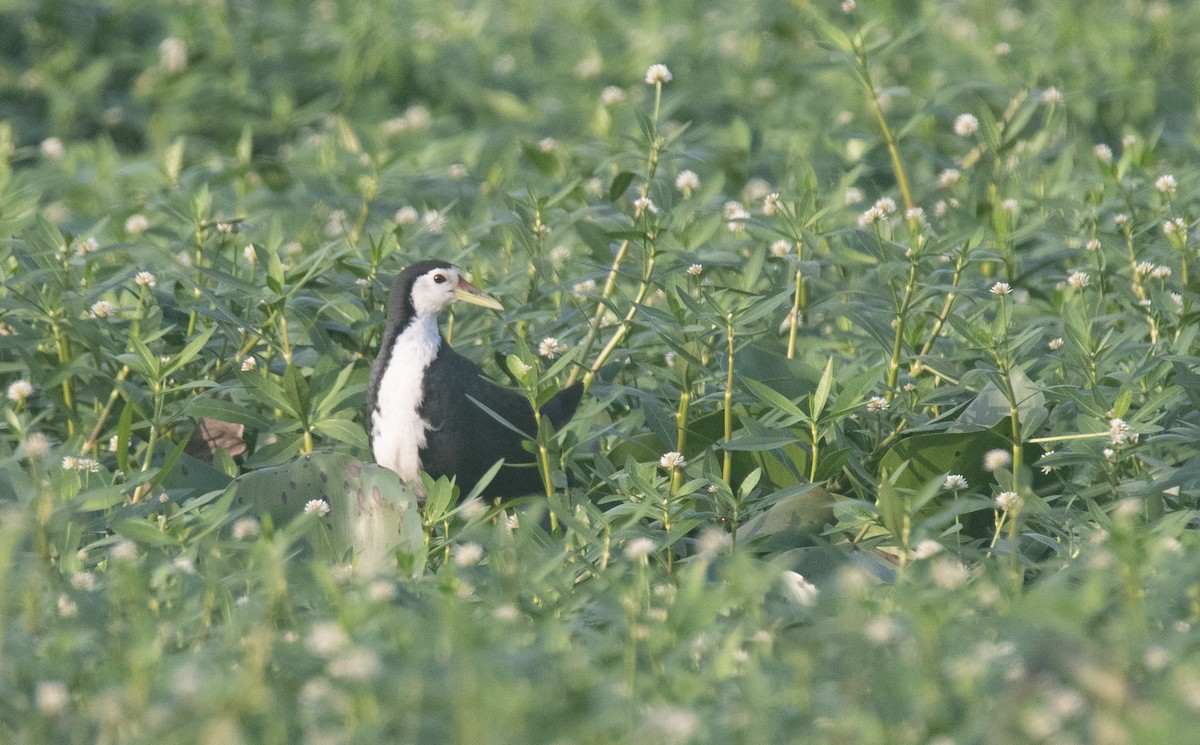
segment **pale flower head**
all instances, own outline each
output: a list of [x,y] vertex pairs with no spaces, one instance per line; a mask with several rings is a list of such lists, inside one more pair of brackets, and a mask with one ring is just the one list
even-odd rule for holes
[[461,544],[455,546],[452,553],[453,562],[456,566],[461,568],[476,565],[483,557],[483,547],[476,543],[470,542]]
[[105,318],[109,317],[115,313],[115,307],[109,300],[100,300],[93,304],[90,309],[90,316],[97,318]]
[[419,213],[413,206],[404,206],[397,210],[394,217],[395,222],[400,225],[408,225],[415,224],[419,218]]
[[930,563],[930,575],[936,585],[944,589],[956,589],[963,586],[968,578],[967,568],[957,560],[949,557],[945,557]]
[[135,276],[135,284],[140,287],[149,288],[154,288],[157,283],[156,276],[152,273],[148,271],[139,271]]
[[637,537],[627,542],[624,548],[624,553],[627,559],[634,560],[647,558],[653,552],[656,547],[655,543],[651,538],[645,537]]
[[553,359],[563,354],[568,350],[568,346],[560,341],[555,337],[545,337],[539,344],[538,351],[539,355],[548,359]]
[[700,180],[698,176],[694,171],[688,170],[683,170],[678,173],[675,180],[675,187],[686,196],[690,196],[692,192],[699,188],[700,184]]
[[997,448],[987,451],[984,456],[983,463],[985,471],[992,472],[1006,467],[1011,461],[1011,454],[1007,449]]
[[49,681],[39,681],[36,688],[35,699],[38,710],[43,716],[51,717],[59,715],[67,706],[70,700],[69,690],[64,682],[55,680]]
[[762,213],[766,216],[772,216],[778,213],[780,209],[780,194],[773,192],[766,195],[763,200]]
[[960,474],[950,474],[945,479],[942,487],[948,490],[957,491],[968,489],[968,483],[966,478]]
[[968,137],[978,131],[979,127],[979,121],[973,114],[965,113],[957,116],[954,121],[953,127],[955,134],[961,137]]
[[613,106],[622,103],[625,99],[625,93],[623,89],[617,86],[606,86],[601,93],[601,100],[604,106]]
[[258,536],[260,531],[260,525],[258,520],[253,517],[241,517],[233,524],[232,535],[235,540],[247,540]]
[[944,170],[939,174],[937,182],[939,187],[944,188],[949,188],[956,184],[961,179],[961,172],[957,169],[949,168]]
[[65,155],[65,147],[63,141],[57,137],[51,137],[42,141],[40,145],[40,150],[45,157],[55,160],[61,160]]
[[659,464],[660,467],[668,470],[681,469],[686,467],[687,461],[681,453],[674,451],[666,453],[660,457]]
[[312,499],[305,503],[304,510],[304,514],[315,514],[322,517],[328,515],[331,509],[329,503],[323,499]]
[[188,49],[185,41],[179,37],[168,37],[158,44],[159,65],[168,73],[178,73],[183,71],[187,68],[188,60]]
[[843,194],[843,203],[848,206],[860,203],[864,200],[865,196],[861,189],[851,186],[846,189]]
[[913,548],[914,559],[923,560],[931,557],[943,550],[942,544],[935,540],[926,538],[919,541]]
[[653,202],[649,197],[640,197],[634,201],[635,215],[639,217],[646,213],[655,214],[659,211]]
[[1109,420],[1109,435],[1111,443],[1115,445],[1121,445],[1129,441],[1135,439],[1127,422],[1123,419],[1114,417]]
[[127,234],[134,235],[144,233],[149,227],[149,220],[145,215],[139,213],[131,215],[127,218],[124,224],[124,229]]
[[31,396],[35,390],[33,385],[28,380],[20,379],[10,384],[7,389],[7,399],[13,402],[22,402]]
[[999,281],[992,285],[989,291],[991,294],[999,296],[1005,296],[1011,294],[1012,290],[1011,286],[1007,282]]
[[1082,288],[1088,286],[1089,282],[1089,274],[1075,270],[1068,276],[1067,281],[1068,285],[1075,288]]
[[665,64],[657,63],[650,66],[646,71],[645,80],[646,83],[652,85],[669,82],[672,80],[672,74]]
[[703,265],[698,263],[693,263],[686,269],[686,273],[691,276],[698,276],[702,273],[703,269]]
[[1056,351],[1062,347],[1065,342],[1062,337],[1057,337],[1048,341],[1048,346],[1051,351]]
[[1169,195],[1176,193],[1178,184],[1176,178],[1170,174],[1166,174],[1159,177],[1155,182],[1155,188],[1158,192]]
[[890,405],[886,398],[879,396],[873,396],[868,399],[866,406],[868,412],[874,413],[889,410]]
[[792,247],[792,243],[785,239],[779,239],[772,243],[770,249],[771,255],[776,258],[781,258],[790,254]]
[[1108,164],[1112,162],[1114,156],[1111,148],[1106,144],[1101,143],[1095,146],[1093,150],[1096,157],[1103,163]]
[[1003,511],[1009,511],[1019,509],[1023,500],[1016,492],[1010,491],[1003,491],[998,494],[995,500],[997,508]]
[[1043,90],[1041,97],[1042,101],[1046,103],[1055,104],[1062,103],[1064,99],[1064,96],[1061,90],[1056,87],[1052,86]]

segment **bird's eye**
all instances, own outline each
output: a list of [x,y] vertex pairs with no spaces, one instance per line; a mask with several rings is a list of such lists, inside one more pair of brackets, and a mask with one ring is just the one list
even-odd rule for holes
[[435,282],[439,284],[444,283],[446,279],[445,275],[440,274],[436,274],[433,278]]

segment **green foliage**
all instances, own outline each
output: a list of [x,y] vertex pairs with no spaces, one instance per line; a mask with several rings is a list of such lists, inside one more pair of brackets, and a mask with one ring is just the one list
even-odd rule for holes
[[[1187,78],[1200,44],[1200,9],[1183,4],[861,2],[840,3],[456,4],[335,0],[315,3],[9,2],[0,11],[0,558],[0,742],[1150,742],[1187,740],[1200,702],[1196,515],[1198,418],[1196,87]],[[429,256],[454,261],[507,310],[454,307],[442,329],[456,348],[539,406],[575,380],[589,389],[575,418],[557,433],[544,421],[532,443],[545,493],[489,505],[445,478],[408,486],[370,461],[362,407],[390,280],[404,265]],[[226,449],[198,452],[193,433],[203,417],[225,423]],[[660,61],[672,79],[643,82]]]

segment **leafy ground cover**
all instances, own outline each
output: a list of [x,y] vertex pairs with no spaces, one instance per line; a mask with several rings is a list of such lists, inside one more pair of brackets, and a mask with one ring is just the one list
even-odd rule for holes
[[[559,742],[1150,743],[1186,740],[1200,707],[1197,412],[1195,184],[1198,10],[1192,3],[662,3],[421,4],[402,2],[17,3],[0,6],[0,407],[0,740],[16,742]],[[536,443],[547,494],[493,506],[432,481],[422,507],[369,459],[361,409],[391,276],[426,256],[457,262],[507,310],[456,310],[443,328],[455,347],[536,401],[575,379],[589,386],[580,414],[561,433],[541,432]],[[202,418],[226,423],[228,451],[186,447]]]

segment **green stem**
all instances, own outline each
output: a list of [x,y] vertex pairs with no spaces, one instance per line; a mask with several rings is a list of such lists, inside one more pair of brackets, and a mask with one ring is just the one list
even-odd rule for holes
[[[726,381],[723,403],[724,409],[724,441],[726,445],[732,440],[733,419],[732,404],[734,377],[735,336],[733,322],[733,314],[729,313],[726,317],[728,345],[727,350],[728,359]],[[726,448],[723,457],[722,477],[725,484],[732,489],[731,479],[732,469],[732,451]]]

